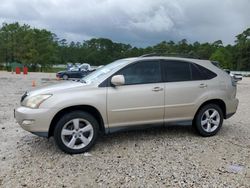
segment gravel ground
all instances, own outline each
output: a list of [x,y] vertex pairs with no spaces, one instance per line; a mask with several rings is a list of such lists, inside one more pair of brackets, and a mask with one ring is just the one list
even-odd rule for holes
[[250,102],[250,78],[244,78],[238,85],[238,97],[241,101],[236,115],[224,122],[224,125],[218,135],[210,138],[204,138],[195,134],[191,127],[180,127],[174,126],[149,130],[118,133],[99,138],[96,145],[87,153],[79,155],[68,155],[63,153],[55,146],[53,138],[48,139],[35,136],[21,129],[15,121],[13,117],[13,109],[19,105],[19,101],[23,92],[32,88],[32,80],[35,80],[37,85],[43,85],[59,81],[53,80],[48,82],[48,79],[55,78],[55,74],[35,73],[31,73],[27,76],[21,75],[15,75],[5,72],[0,72],[0,187],[157,187],[250,187],[250,110],[249,106]]

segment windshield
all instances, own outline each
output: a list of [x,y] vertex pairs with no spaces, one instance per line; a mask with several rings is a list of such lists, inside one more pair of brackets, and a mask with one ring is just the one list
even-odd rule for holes
[[81,79],[81,81],[87,83],[99,80],[101,77],[111,72],[115,69],[127,63],[128,63],[129,60],[124,60],[124,59],[122,60],[118,60],[111,63],[96,70],[92,73]]

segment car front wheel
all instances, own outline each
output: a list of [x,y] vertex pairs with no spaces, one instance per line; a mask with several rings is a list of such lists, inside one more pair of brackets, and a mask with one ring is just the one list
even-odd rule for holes
[[221,109],[218,105],[214,104],[210,104],[206,105],[201,108],[196,116],[195,121],[195,126],[200,135],[207,137],[208,136],[212,136],[216,134],[220,129],[222,125],[223,121],[223,114]]
[[95,118],[91,115],[85,112],[79,111],[74,111],[63,116],[58,122],[55,128],[54,135],[55,142],[60,149],[65,152],[71,154],[77,154],[85,152],[91,148],[94,144],[96,140],[98,132],[98,123]]

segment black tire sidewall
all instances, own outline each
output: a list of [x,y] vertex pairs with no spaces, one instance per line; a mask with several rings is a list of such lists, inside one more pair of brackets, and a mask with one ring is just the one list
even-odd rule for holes
[[[198,112],[195,119],[195,127],[197,131],[198,131],[201,136],[207,137],[216,135],[219,130],[220,130],[223,123],[223,113],[221,109],[218,105],[214,104],[209,104],[207,105],[206,105],[202,107],[201,108]],[[204,130],[203,129],[201,125],[201,120],[202,116],[206,110],[208,110],[209,109],[213,109],[217,110],[220,116],[220,122],[218,128],[212,132],[207,132]]]
[[[60,120],[57,123],[54,132],[54,139],[56,144],[59,148],[60,149],[66,153],[73,154],[79,154],[87,151],[94,145],[98,135],[98,123],[96,119],[93,116],[86,112],[80,111],[73,111],[62,116]],[[61,138],[61,132],[64,125],[71,120],[76,118],[80,118],[85,119],[91,123],[93,127],[93,137],[90,143],[85,147],[81,149],[73,149],[66,147]]]

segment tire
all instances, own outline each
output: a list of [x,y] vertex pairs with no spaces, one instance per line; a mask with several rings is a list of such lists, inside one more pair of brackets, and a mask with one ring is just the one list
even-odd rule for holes
[[88,113],[81,111],[73,111],[63,116],[57,123],[54,132],[54,138],[55,142],[59,149],[60,149],[64,152],[70,154],[79,154],[87,151],[94,145],[98,135],[98,123],[94,117]]
[[64,76],[63,74],[63,80],[68,80],[69,76],[65,74]]
[[195,118],[194,125],[196,129],[201,136],[207,137],[216,135],[217,133],[220,129],[223,123],[223,113],[221,109],[218,105],[214,104],[209,104],[200,108]]

